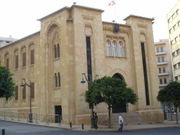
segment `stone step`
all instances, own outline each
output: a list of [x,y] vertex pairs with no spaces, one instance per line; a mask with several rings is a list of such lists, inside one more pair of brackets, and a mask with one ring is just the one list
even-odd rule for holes
[[143,122],[143,121],[141,117],[138,112],[129,112],[127,113],[122,113],[116,114],[112,114],[112,124],[115,125],[118,123],[118,116],[121,115],[124,119],[124,123],[127,124],[142,124]]
[[[142,124],[144,123],[141,117],[138,112],[128,112],[126,113],[115,113],[111,114],[111,122],[113,126],[119,125],[118,122],[118,116],[121,115],[124,119],[124,124],[128,125],[131,124],[139,124],[137,125]],[[108,115],[106,115],[102,120],[100,116],[100,118],[98,122],[100,124],[104,125],[108,125]]]

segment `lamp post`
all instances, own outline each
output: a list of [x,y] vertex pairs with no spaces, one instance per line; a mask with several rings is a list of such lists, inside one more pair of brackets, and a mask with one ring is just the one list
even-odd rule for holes
[[[91,109],[91,128],[95,128],[95,122],[94,113],[94,109],[93,111],[94,107],[93,104],[89,104],[89,108]],[[83,74],[82,72],[82,80],[80,82],[83,84],[87,82],[88,84],[88,90],[89,88],[89,83],[92,82],[92,79],[89,79],[84,72]],[[95,78],[99,76],[97,75],[96,75]]]
[[31,81],[29,84],[27,83],[25,77],[24,79],[23,77],[22,82],[20,86],[24,88],[27,86],[30,88],[29,94],[30,92],[29,97],[29,103],[30,101],[29,110],[29,117],[28,115],[29,122],[33,122],[32,108],[32,104],[31,101],[32,103],[31,98]]

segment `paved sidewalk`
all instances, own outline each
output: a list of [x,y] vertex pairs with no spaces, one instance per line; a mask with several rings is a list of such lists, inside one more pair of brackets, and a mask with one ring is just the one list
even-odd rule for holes
[[[146,129],[158,128],[173,127],[179,127],[180,129],[180,124],[177,125],[175,121],[165,121],[162,123],[156,123],[148,124],[130,125],[124,125],[124,130],[131,130]],[[84,129],[82,129],[82,125],[72,125],[72,128],[70,128],[70,125],[60,124],[60,126],[55,125],[51,124],[47,125],[50,127],[57,127],[67,129],[82,131],[117,131],[119,127],[117,126],[111,127],[113,128],[108,128],[108,126],[98,125],[98,129],[93,129],[88,125],[84,125]]]

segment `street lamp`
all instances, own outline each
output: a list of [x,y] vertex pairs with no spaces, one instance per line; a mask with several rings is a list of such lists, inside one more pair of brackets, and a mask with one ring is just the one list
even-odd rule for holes
[[[91,128],[95,128],[95,124],[94,111],[93,112],[94,107],[93,104],[89,104],[89,108],[91,109]],[[83,84],[87,82],[88,84],[88,90],[89,88],[89,83],[92,82],[92,79],[88,79],[88,78],[85,73],[82,73],[82,80],[80,82]],[[98,75],[96,75],[95,78],[95,80],[97,76],[98,78]]]
[[29,97],[30,105],[29,108],[30,106],[29,111],[29,115],[28,119],[29,117],[29,122],[33,122],[33,118],[32,109],[31,96],[31,81],[29,84],[27,83],[25,77],[24,79],[23,77],[22,82],[20,86],[24,88],[27,86],[30,88],[29,94],[30,92]]

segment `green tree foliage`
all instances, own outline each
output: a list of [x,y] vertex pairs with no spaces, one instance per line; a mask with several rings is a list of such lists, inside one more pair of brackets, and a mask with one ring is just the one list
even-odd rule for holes
[[6,98],[7,101],[10,97],[14,96],[15,84],[14,84],[12,79],[12,75],[9,70],[5,67],[1,67],[0,65],[0,97]]
[[101,102],[105,102],[108,106],[109,123],[109,127],[111,127],[111,113],[112,105],[114,105],[124,103],[128,103],[135,104],[137,101],[137,97],[133,90],[131,88],[127,88],[127,87],[126,83],[123,80],[115,78],[109,77],[104,77],[93,81],[89,83],[89,89],[90,90],[86,91],[85,98],[86,96],[86,102],[87,102],[91,105],[95,105],[101,103]]
[[157,97],[158,101],[159,101],[164,104],[170,104],[174,105],[176,113],[176,122],[178,125],[178,117],[177,108],[180,107],[180,83],[176,81],[171,81],[173,82],[170,82],[167,86],[160,90]]

